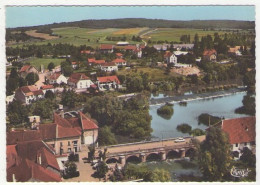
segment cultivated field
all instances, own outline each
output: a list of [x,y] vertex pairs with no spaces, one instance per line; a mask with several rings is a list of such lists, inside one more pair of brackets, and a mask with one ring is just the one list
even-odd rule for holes
[[[152,41],[163,41],[167,40],[169,42],[173,41],[174,42],[180,42],[181,35],[191,35],[191,42],[192,42],[196,33],[198,33],[199,37],[205,36],[209,34],[213,36],[215,32],[217,32],[221,35],[227,32],[222,31],[204,31],[201,29],[179,28],[161,28],[155,29],[143,27],[144,28],[134,28],[124,29],[116,28],[96,29],[73,27],[65,27],[63,28],[57,28],[53,29],[53,33],[60,37],[56,39],[52,39],[55,38],[46,34],[36,33],[35,30],[27,31],[26,33],[32,36],[41,37],[47,39],[42,41],[38,41],[26,42],[26,44],[36,44],[38,45],[50,43],[52,44],[65,43],[72,44],[76,46],[85,45],[91,46],[94,48],[98,47],[101,43],[114,44],[118,41],[112,41],[106,40],[106,37],[121,37],[125,36],[130,44],[134,44],[138,43],[131,40],[132,36],[143,35],[144,40],[147,41],[150,39]],[[24,43],[20,43],[18,44],[13,44],[12,47],[20,46]]]
[[48,34],[43,33],[39,33],[35,32],[38,30],[29,30],[31,31],[26,31],[25,33],[30,36],[40,38],[47,40],[50,40],[59,38],[60,37],[54,36],[52,36]]

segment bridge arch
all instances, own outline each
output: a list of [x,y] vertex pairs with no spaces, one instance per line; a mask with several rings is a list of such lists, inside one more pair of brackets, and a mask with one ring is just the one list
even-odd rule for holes
[[181,156],[181,152],[179,151],[174,150],[170,150],[167,154],[166,157],[167,159],[171,159],[180,158]]
[[128,162],[132,163],[136,163],[134,164],[139,163],[141,162],[141,160],[138,156],[134,155],[130,155],[132,156],[128,156],[126,159],[126,163],[130,163]]
[[150,154],[146,156],[146,161],[157,161],[161,160],[161,156],[160,153],[150,153]]
[[107,165],[108,164],[115,163],[120,163],[120,161],[116,158],[113,157],[106,160]]

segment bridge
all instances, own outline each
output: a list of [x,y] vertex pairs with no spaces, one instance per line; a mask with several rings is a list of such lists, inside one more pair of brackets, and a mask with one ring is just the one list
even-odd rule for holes
[[186,142],[174,142],[175,138],[166,139],[158,141],[151,141],[139,142],[123,144],[108,146],[104,147],[100,147],[96,149],[95,157],[98,157],[100,151],[104,152],[105,148],[107,149],[106,158],[106,163],[114,163],[116,162],[124,165],[128,162],[134,162],[132,161],[140,162],[144,162],[155,159],[158,160],[164,160],[174,158],[181,158],[190,156],[195,150],[195,146],[192,142],[192,139],[196,139],[201,142],[205,140],[205,136],[198,136],[196,137],[190,137],[184,138]]

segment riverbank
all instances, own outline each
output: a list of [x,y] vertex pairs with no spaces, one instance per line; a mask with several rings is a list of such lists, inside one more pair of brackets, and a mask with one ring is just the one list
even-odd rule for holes
[[241,93],[246,91],[245,88],[231,88],[231,89],[220,91],[211,92],[207,92],[203,93],[195,94],[192,93],[183,95],[176,96],[158,97],[160,98],[152,97],[150,100],[150,106],[155,105],[159,105],[167,103],[175,103],[192,101],[197,100],[213,98],[221,97],[230,95],[238,93]]

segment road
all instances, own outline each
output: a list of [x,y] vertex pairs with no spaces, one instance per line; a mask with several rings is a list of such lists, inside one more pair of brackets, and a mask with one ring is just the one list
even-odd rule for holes
[[[139,150],[144,150],[156,148],[165,147],[172,147],[185,144],[190,143],[190,142],[192,138],[185,138],[185,142],[176,143],[172,140],[154,141],[156,142],[140,143],[140,142],[135,144],[123,145],[118,145],[107,147],[107,154],[122,153],[134,151]],[[205,140],[205,136],[197,136],[196,139],[198,139],[201,143],[201,141]],[[103,147],[99,148],[95,150],[97,151],[101,149],[102,150],[105,148]]]

